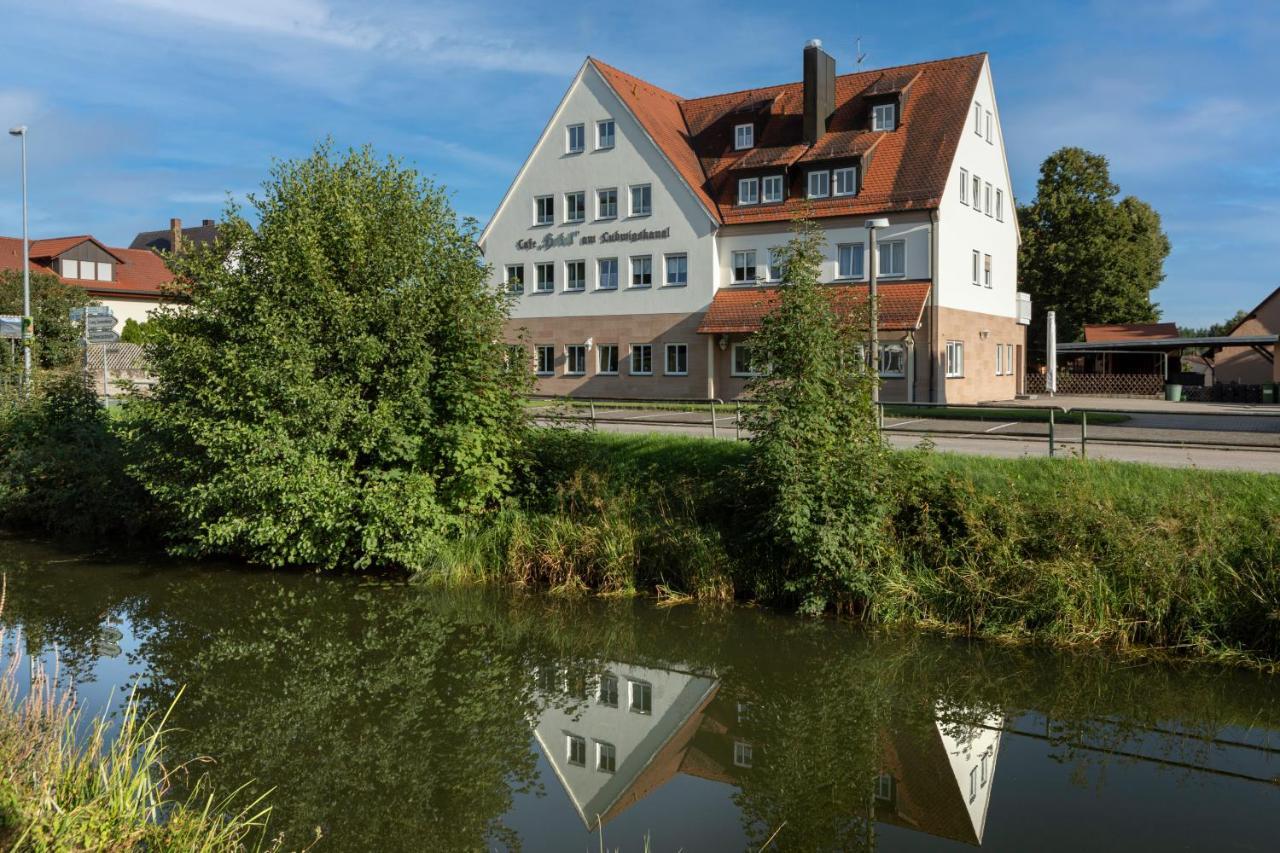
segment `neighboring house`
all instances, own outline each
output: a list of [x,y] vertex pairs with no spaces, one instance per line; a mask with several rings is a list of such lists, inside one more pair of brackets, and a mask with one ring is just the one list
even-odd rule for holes
[[[55,274],[66,284],[82,288],[95,301],[110,308],[119,321],[118,330],[128,318],[145,323],[149,311],[157,307],[165,298],[165,288],[174,278],[163,259],[152,251],[109,247],[87,235],[32,240],[29,246],[30,269],[34,272]],[[0,269],[21,270],[22,242],[20,238],[0,237]]]
[[217,226],[213,219],[204,219],[201,225],[183,228],[180,218],[171,218],[169,230],[150,231],[138,233],[130,245],[130,249],[148,249],[166,252],[181,251],[186,248],[214,242],[217,237]]
[[977,401],[1015,396],[1024,362],[1029,300],[1016,292],[1018,232],[990,66],[985,54],[836,76],[834,59],[813,41],[803,49],[803,81],[688,100],[588,57],[480,238],[495,271],[495,283],[515,293],[509,336],[531,344],[539,393],[642,398],[736,398],[751,370],[748,342],[783,281],[772,250],[788,242],[792,219],[805,210],[821,224],[828,244],[821,274],[838,303],[855,307],[867,301],[868,218],[887,217],[891,225],[878,232],[883,394],[887,400]]
[[[1277,370],[1274,364],[1275,354],[1273,347],[1268,357],[1267,347],[1224,347],[1214,360],[1214,375],[1216,383],[1235,383],[1243,385],[1261,385],[1277,381]],[[1228,333],[1228,337],[1280,334],[1280,286],[1274,290]]]

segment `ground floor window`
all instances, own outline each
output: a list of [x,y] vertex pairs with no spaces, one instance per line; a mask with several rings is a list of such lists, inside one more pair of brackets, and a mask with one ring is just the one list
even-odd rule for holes
[[536,372],[540,375],[550,375],[554,374],[555,355],[555,347],[552,345],[536,345]]
[[905,348],[902,344],[890,343],[881,345],[879,352],[880,365],[879,372],[882,377],[905,377]]
[[949,378],[964,377],[964,346],[962,341],[946,341],[946,354],[945,375]]
[[750,345],[743,343],[733,344],[732,353],[731,375],[742,377],[749,377],[758,375],[758,371],[754,369],[752,351]]
[[688,369],[688,349],[686,344],[666,344],[666,365],[665,374],[670,375],[687,375]]
[[1000,343],[997,343],[995,353],[995,375],[1000,376],[1004,375],[1004,345]]
[[602,344],[597,347],[598,357],[598,373],[603,374],[617,374],[619,365],[618,354],[618,346],[615,344]]
[[652,361],[652,345],[646,344],[632,344],[630,355],[631,360],[630,375],[652,375],[653,370]]
[[597,771],[612,773],[616,771],[616,748],[611,744],[606,742],[596,741],[597,761]]
[[586,361],[586,346],[581,345],[570,345],[566,346],[566,374],[571,375],[583,375],[586,371],[585,367]]
[[586,743],[583,737],[575,735],[567,735],[567,759],[570,764],[581,766],[585,766],[586,758]]

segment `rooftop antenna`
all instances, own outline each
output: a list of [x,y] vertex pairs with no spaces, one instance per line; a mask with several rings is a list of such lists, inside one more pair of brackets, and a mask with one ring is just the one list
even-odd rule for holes
[[861,38],[860,36],[856,38],[855,47],[855,64],[858,70],[860,70],[867,56],[867,54],[861,51]]

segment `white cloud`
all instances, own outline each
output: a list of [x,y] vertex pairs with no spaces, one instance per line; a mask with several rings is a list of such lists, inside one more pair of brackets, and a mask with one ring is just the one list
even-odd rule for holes
[[183,18],[199,24],[223,27],[266,36],[295,38],[320,42],[346,48],[367,49],[374,47],[381,39],[381,33],[373,28],[337,18],[326,4],[317,0],[217,0],[209,3],[193,2],[186,0],[115,0],[116,4],[175,18]]

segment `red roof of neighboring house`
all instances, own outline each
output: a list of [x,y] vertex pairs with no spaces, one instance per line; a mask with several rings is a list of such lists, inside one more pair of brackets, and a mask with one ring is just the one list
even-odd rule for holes
[[1085,342],[1090,343],[1116,341],[1126,341],[1159,338],[1171,338],[1179,336],[1176,323],[1150,323],[1148,324],[1086,324],[1084,328]]
[[[162,295],[173,277],[163,258],[151,251],[108,247],[87,236],[42,239],[31,241],[29,249],[29,267],[34,272],[56,275],[64,282],[84,289],[96,298],[125,297],[145,297],[156,298]],[[52,262],[58,255],[86,241],[93,242],[120,262],[115,265],[113,281],[86,280],[65,278],[58,272]],[[0,269],[21,270],[22,242],[20,238],[0,237]]]
[[[760,330],[762,319],[778,305],[780,294],[779,287],[731,287],[718,290],[698,329],[698,333],[750,333]],[[882,283],[879,288],[879,327],[883,330],[907,331],[918,328],[931,286],[931,281]],[[825,285],[838,313],[848,313],[867,305],[869,285]]]
[[[939,205],[960,135],[964,132],[969,106],[987,55],[975,55],[836,76],[835,85],[836,108],[823,137],[812,147],[803,143],[803,84],[799,82],[686,100],[595,59],[589,60],[616,92],[702,202],[724,224],[790,220],[807,201],[794,191],[783,204],[736,205],[736,180],[742,169],[786,166],[795,163],[863,156],[862,190],[855,196],[810,201],[812,215],[817,217],[934,208]],[[905,101],[896,131],[871,132],[868,124],[872,97],[899,93]],[[742,151],[733,150],[734,125],[748,121],[756,124],[755,147]]]

